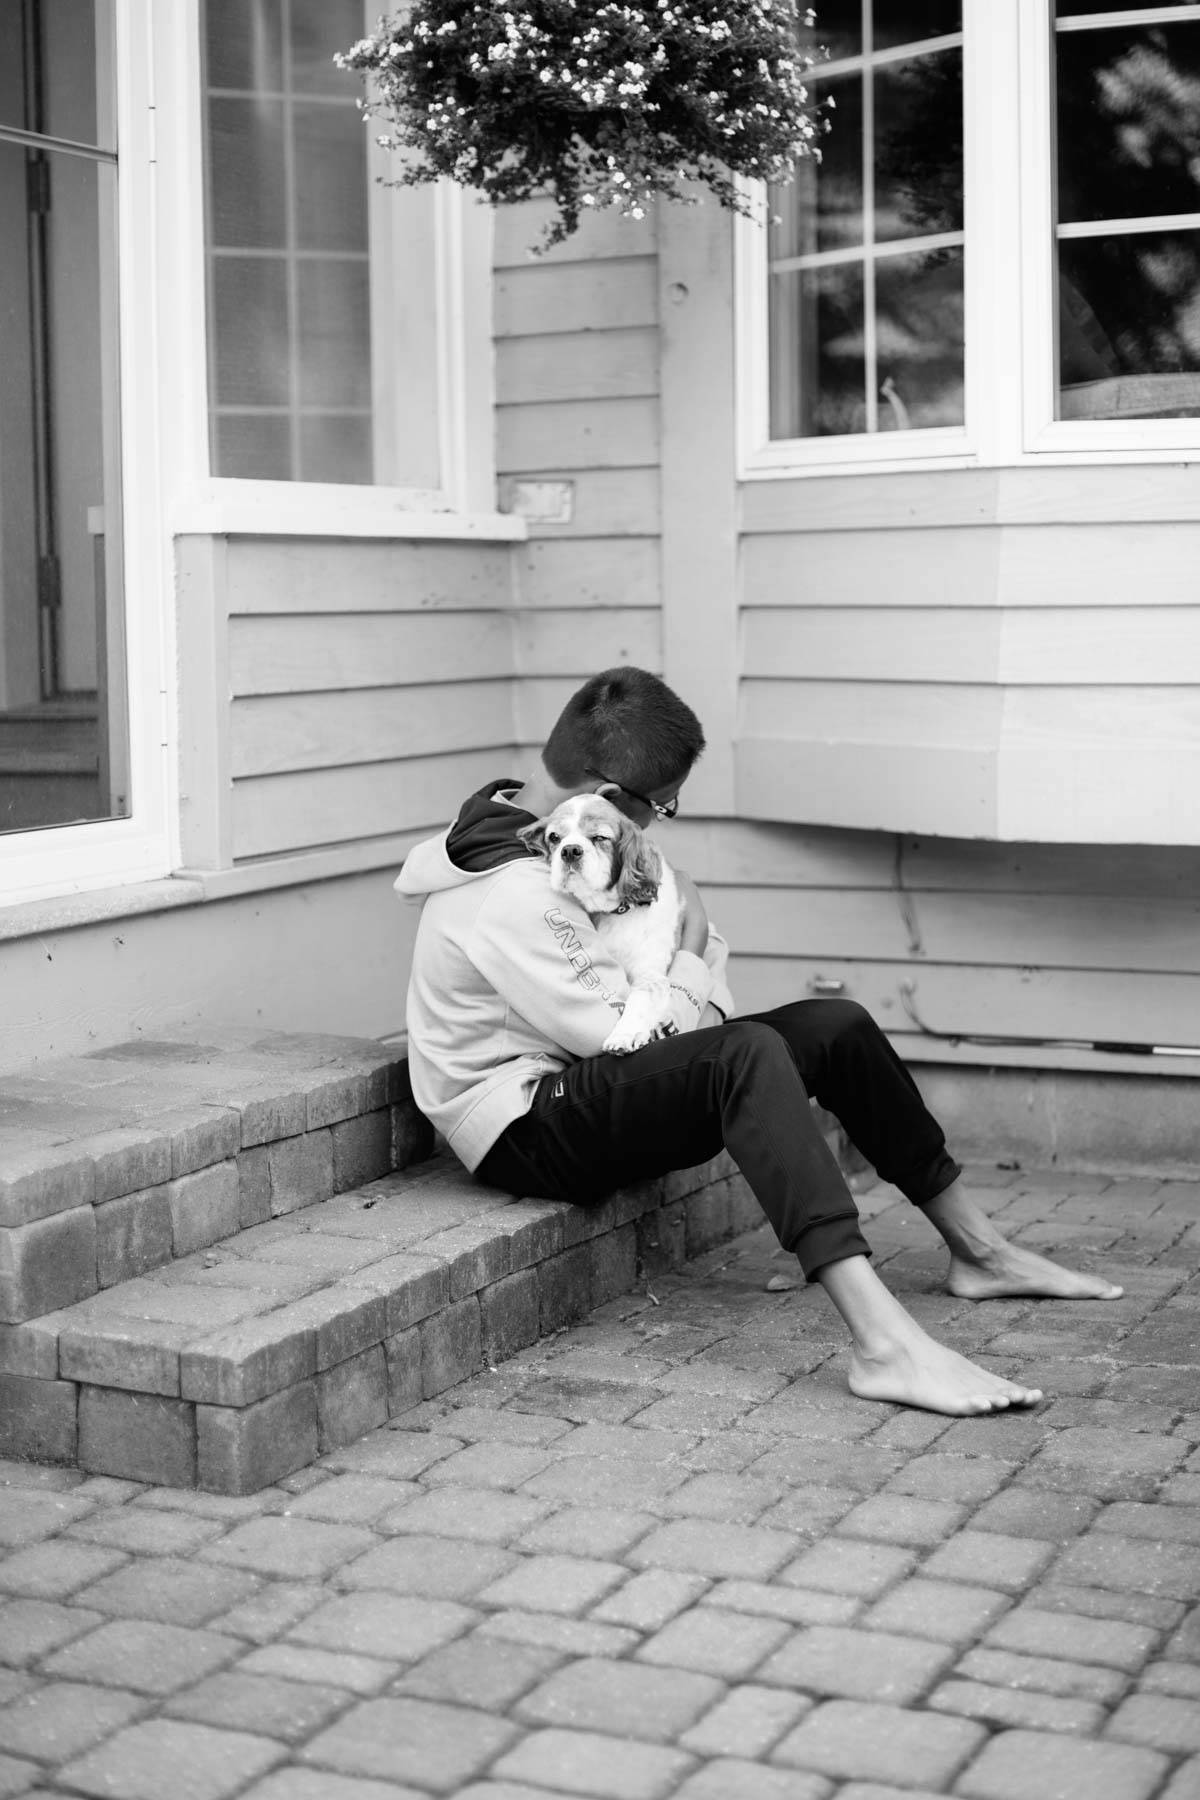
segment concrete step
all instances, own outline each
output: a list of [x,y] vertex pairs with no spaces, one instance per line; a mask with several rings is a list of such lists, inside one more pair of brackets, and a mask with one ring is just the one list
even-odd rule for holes
[[444,1155],[259,1223],[32,1321],[11,1325],[0,1340],[0,1455],[76,1465],[92,1473],[231,1494],[249,1494],[357,1437],[668,1268],[761,1221],[760,1211],[725,1155],[710,1164],[622,1191],[597,1207],[515,1199],[481,1186]]
[[432,1147],[432,1135],[412,1102],[405,1062],[372,1040],[236,1028],[197,1036],[181,1033],[131,1041],[0,1077],[0,1369],[6,1329],[72,1304],[281,1215],[305,1208],[404,1165]]

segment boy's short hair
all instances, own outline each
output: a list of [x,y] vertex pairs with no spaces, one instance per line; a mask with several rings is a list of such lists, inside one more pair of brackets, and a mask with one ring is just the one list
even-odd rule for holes
[[651,792],[683,780],[705,747],[704,733],[695,714],[660,678],[635,666],[620,666],[594,675],[571,697],[554,726],[543,752],[543,762],[557,786],[568,787],[585,778],[587,769],[598,770],[616,783]]

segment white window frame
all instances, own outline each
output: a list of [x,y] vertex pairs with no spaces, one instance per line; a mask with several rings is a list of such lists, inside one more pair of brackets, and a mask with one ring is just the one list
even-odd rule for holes
[[[738,220],[735,235],[738,387],[738,473],[745,480],[963,468],[1173,462],[1200,451],[1200,420],[1062,421],[1055,419],[1056,261],[1054,250],[1052,30],[1048,0],[965,0],[963,37],[966,357],[966,414],[962,430],[935,429],[815,439],[769,439],[768,276],[764,230],[765,198],[760,185],[742,190],[756,218]],[[1128,22],[1144,23],[1200,18],[1200,4],[1129,11]],[[1125,23],[1126,14],[1103,15],[1105,24]]]
[[[1051,27],[1045,0],[1021,0],[1022,77],[1025,174],[1024,222],[1028,273],[1025,295],[1025,335],[1028,348],[1024,363],[1025,449],[1033,455],[1047,453],[1077,460],[1178,460],[1179,453],[1200,450],[1200,419],[1061,421],[1054,418],[1057,378],[1053,324],[1057,309],[1053,182],[1049,173],[1034,180],[1035,170],[1054,171]],[[1075,16],[1063,22],[1061,30],[1075,32],[1102,23],[1105,27],[1200,21],[1200,5],[1190,4]],[[1171,219],[1156,220],[1157,229],[1171,228]]]
[[150,0],[115,0],[114,15],[118,160],[118,236],[116,258],[120,312],[119,331],[124,593],[131,816],[0,835],[0,902],[7,904],[121,884],[139,883],[163,875],[173,865],[175,800],[168,747],[173,739],[172,631],[164,596],[171,592],[169,545],[161,526],[162,502],[157,447],[163,422],[159,388],[159,296],[153,224],[166,199],[159,184],[155,138],[155,65],[160,52],[162,10]]
[[[180,290],[191,302],[180,320],[179,368],[187,393],[188,430],[180,433],[179,455],[173,471],[170,523],[176,533],[242,531],[268,535],[415,536],[418,518],[433,519],[437,535],[519,537],[524,528],[495,512],[490,305],[492,214],[478,198],[446,182],[414,188],[382,187],[375,177],[395,177],[400,167],[392,154],[370,144],[371,290],[377,449],[397,457],[404,411],[411,411],[414,396],[436,405],[435,483],[393,486],[250,480],[212,475],[209,458],[202,77],[199,0],[172,0],[177,18],[186,14],[186,30],[177,25],[182,85],[190,121],[184,145],[187,240],[179,245]],[[397,294],[403,297],[405,323],[417,339],[405,360],[378,354],[395,336]],[[429,271],[429,287],[415,294],[411,284],[414,265]],[[367,0],[363,25],[374,22],[375,8]],[[348,94],[362,92],[348,74]]]
[[[833,470],[877,470],[898,460],[894,445],[900,442],[904,466],[911,467],[913,453],[924,463],[938,466],[967,459],[971,449],[969,426],[935,427],[914,432],[869,432],[817,438],[775,439],[770,438],[769,349],[769,275],[765,230],[759,222],[769,209],[760,184],[742,188],[756,222],[740,221],[738,251],[740,389],[742,394],[739,460],[745,473],[794,473],[811,468],[827,474]],[[965,32],[924,40],[872,56],[871,67],[910,60],[915,49],[930,54],[964,44]],[[872,209],[869,170],[863,210]],[[903,253],[907,246],[889,244],[883,254]],[[881,254],[876,247],[866,246],[867,258]],[[919,447],[910,453],[908,440],[920,439]],[[865,328],[872,333],[874,324],[868,315]],[[868,412],[875,410],[868,395]],[[838,129],[835,113],[831,129]]]

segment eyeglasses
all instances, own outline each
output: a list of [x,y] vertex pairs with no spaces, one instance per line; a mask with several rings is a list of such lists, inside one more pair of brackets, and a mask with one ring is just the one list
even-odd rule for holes
[[594,768],[586,767],[584,773],[618,789],[623,793],[651,810],[657,819],[664,821],[674,819],[678,812],[679,798],[678,793],[665,803],[659,803],[643,795]]

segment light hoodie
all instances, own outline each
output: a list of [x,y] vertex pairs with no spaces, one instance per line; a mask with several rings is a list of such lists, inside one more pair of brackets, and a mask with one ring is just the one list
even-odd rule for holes
[[[628,981],[582,906],[550,888],[549,865],[516,835],[534,817],[503,799],[523,784],[510,780],[492,783],[468,799],[450,830],[413,847],[394,885],[398,894],[422,904],[407,1002],[409,1066],[415,1102],[469,1170],[475,1170],[508,1125],[528,1111],[540,1078],[600,1052],[628,993]],[[704,957],[679,950],[669,969],[672,1020],[680,1032],[696,1029],[710,1000],[726,1017],[734,1006],[724,980],[728,946],[712,930]]]

